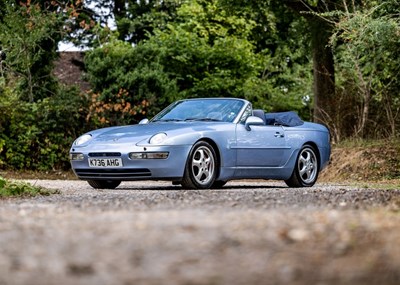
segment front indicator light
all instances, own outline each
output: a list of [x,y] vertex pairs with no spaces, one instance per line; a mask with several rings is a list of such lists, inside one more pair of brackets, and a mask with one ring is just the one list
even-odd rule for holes
[[70,160],[73,161],[80,161],[84,160],[84,155],[81,153],[71,153],[70,156]]
[[169,155],[169,152],[131,152],[133,153],[129,153],[129,158],[132,159],[167,159]]

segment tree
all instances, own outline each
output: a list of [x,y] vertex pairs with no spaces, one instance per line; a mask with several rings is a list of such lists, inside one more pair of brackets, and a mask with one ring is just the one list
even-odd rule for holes
[[148,39],[153,33],[154,29],[163,30],[166,28],[168,23],[176,21],[177,15],[177,9],[186,1],[176,0],[150,0],[146,1],[126,0],[115,0],[114,13],[119,35],[119,39],[131,42],[132,43],[137,44],[143,40]]
[[[371,135],[370,131],[376,131],[369,117],[372,112],[377,119],[382,118],[382,114],[379,110],[383,105],[386,115],[386,120],[390,122],[390,129],[393,136],[395,132],[398,109],[397,104],[397,100],[390,95],[394,86],[398,86],[396,78],[398,64],[393,59],[398,51],[398,28],[398,23],[393,16],[398,18],[399,4],[398,0],[374,1],[365,1],[361,0],[353,1],[340,0],[322,1],[284,0],[285,5],[300,13],[308,21],[312,37],[312,47],[314,71],[314,120],[328,124],[336,141],[343,137],[351,135],[366,137]],[[351,108],[356,103],[357,109]],[[347,122],[356,122],[356,127],[355,125]]]
[[[72,32],[68,38],[78,45],[83,44],[86,46],[97,47],[99,34],[99,27],[109,29],[108,23],[111,22],[115,24],[112,28],[118,30],[118,39],[124,41],[136,44],[143,40],[147,39],[152,33],[155,28],[161,29],[166,27],[167,23],[176,19],[176,10],[185,1],[177,0],[85,0],[83,5],[79,9],[76,19],[74,19],[71,29]],[[94,22],[97,23],[97,28],[93,30]],[[84,29],[84,25],[89,28]]]
[[[308,119],[307,100],[302,100],[313,96],[309,87],[311,71],[307,58],[303,56],[307,48],[306,41],[299,39],[293,40],[287,39],[288,35],[301,35],[304,24],[299,21],[293,21],[293,13],[287,18],[282,17],[281,24],[286,29],[278,36],[274,17],[269,16],[271,12],[268,5],[259,5],[259,9],[252,13],[254,7],[242,6],[232,0],[199,0],[182,2],[175,12],[168,14],[172,17],[161,26],[157,25],[160,11],[155,8],[154,15],[142,14],[153,21],[147,26],[151,28],[145,38],[136,37],[139,42],[134,46],[124,45],[125,53],[115,52],[122,44],[107,44],[90,55],[87,59],[89,75],[99,97],[108,100],[119,93],[116,83],[132,96],[131,106],[140,102],[137,91],[127,88],[126,79],[124,84],[115,74],[124,74],[141,73],[145,66],[147,72],[154,70],[156,74],[167,76],[178,92],[173,96],[163,92],[158,95],[158,105],[153,103],[153,110],[158,110],[163,107],[161,97],[167,103],[176,98],[215,96],[243,97],[252,101],[256,107],[271,111],[292,109],[301,111]],[[109,61],[101,54],[108,56],[114,53],[111,66],[104,63]],[[147,8],[158,3],[150,1]],[[269,22],[256,22],[258,18]],[[107,85],[114,86],[111,93]],[[258,32],[262,29],[266,29],[263,35]],[[130,76],[132,82],[138,76]],[[123,54],[130,55],[129,61]],[[173,1],[164,1],[168,3],[176,3]],[[126,22],[132,21],[127,17]]]
[[[353,98],[355,108],[352,112],[352,121],[355,122],[352,135],[364,138],[374,136],[395,136],[399,119],[400,103],[400,97],[396,91],[400,86],[398,78],[400,71],[397,55],[400,51],[400,24],[395,11],[400,8],[400,3],[396,1],[385,1],[379,5],[372,3],[363,7],[346,7],[345,11],[339,15],[331,41],[336,53],[338,72],[344,79],[337,85],[345,96]],[[394,8],[397,3],[397,9]]]
[[56,56],[57,39],[61,38],[58,28],[62,23],[57,14],[44,11],[37,5],[32,5],[28,3],[20,6],[16,5],[8,5],[0,27],[0,37],[2,46],[7,56],[3,63],[10,79],[13,78],[22,97],[31,102],[49,96],[54,90],[55,81],[51,75],[52,67],[52,63]]
[[177,89],[176,82],[168,76],[163,67],[159,62],[148,59],[150,51],[144,46],[140,45],[136,47],[132,47],[129,43],[114,39],[114,40],[88,53],[85,60],[87,69],[88,77],[93,89],[92,94],[92,102],[89,116],[100,125],[130,124],[137,122],[144,117],[153,115],[167,104],[175,100],[177,96]]
[[70,4],[61,7],[58,2],[40,1],[26,1],[0,0],[1,4],[0,27],[0,44],[5,54],[1,61],[0,86],[0,166],[17,169],[26,169],[45,170],[69,167],[68,152],[71,143],[78,134],[84,131],[86,125],[84,112],[86,101],[84,97],[78,96],[78,91],[70,86],[65,88],[59,84],[52,74],[53,61],[57,58],[57,45],[63,36],[64,21],[70,8]]
[[305,119],[309,119],[312,117],[310,112],[313,98],[312,87],[312,67],[309,52],[310,48],[309,39],[309,32],[304,17],[298,17],[294,11],[281,4],[281,1],[270,0],[268,1],[249,1],[245,2],[237,0],[220,0],[219,3],[227,13],[245,19],[253,21],[254,25],[247,38],[254,46],[254,53],[258,54],[266,58],[262,72],[258,75],[263,81],[268,82],[269,89],[262,95],[263,106],[258,105],[256,96],[252,97],[258,107],[273,111],[284,111],[289,109],[296,110]]
[[237,16],[227,14],[221,7],[217,1],[194,1],[182,5],[178,10],[178,21],[169,24],[166,30],[156,30],[155,35],[147,42],[156,46],[163,51],[161,55],[167,71],[176,76],[181,90],[188,96],[201,96],[205,94],[209,96],[243,96],[247,80],[251,78],[256,79],[261,72],[264,58],[254,53],[254,45],[248,38],[250,32],[254,26],[254,22]]
[[[118,41],[108,44],[92,52],[87,58],[89,77],[95,88],[94,92],[99,92],[101,100],[108,100],[115,101],[121,89],[126,90],[131,106],[139,106],[144,99],[149,103],[151,108],[147,110],[153,115],[167,104],[179,98],[205,96],[233,96],[237,97],[252,96],[256,97],[258,92],[265,93],[265,84],[258,76],[262,70],[263,57],[253,53],[254,45],[246,39],[254,23],[241,18],[226,15],[222,9],[217,5],[217,1],[194,1],[182,5],[177,11],[178,18],[164,29],[154,29],[154,35],[134,46]],[[140,112],[135,112],[135,121],[139,119]],[[151,81],[148,75],[153,75]]]
[[324,13],[341,9],[338,0],[326,1],[319,0],[315,1],[291,0],[283,0],[287,6],[296,11],[306,18],[310,27],[313,64],[314,90],[314,119],[315,121],[324,123],[333,128],[335,113],[334,107],[335,105],[335,73],[333,52],[329,44],[330,37],[334,26],[332,22],[327,20],[320,15]]

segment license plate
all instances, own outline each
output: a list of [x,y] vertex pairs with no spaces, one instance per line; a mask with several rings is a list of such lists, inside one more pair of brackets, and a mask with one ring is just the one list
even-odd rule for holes
[[89,167],[104,168],[118,168],[123,167],[122,160],[121,158],[89,158]]

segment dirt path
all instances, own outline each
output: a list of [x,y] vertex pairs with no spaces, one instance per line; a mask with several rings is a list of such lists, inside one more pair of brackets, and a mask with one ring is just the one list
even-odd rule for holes
[[168,183],[154,182],[137,182],[125,183],[115,190],[93,190],[83,181],[41,181],[32,182],[46,187],[61,189],[61,194],[46,197],[0,200],[0,285],[7,284],[136,284],[230,284],[400,284],[400,190],[360,189],[343,185],[320,185],[305,189],[288,189],[283,184],[268,182],[231,182],[222,190],[198,191],[185,191]]

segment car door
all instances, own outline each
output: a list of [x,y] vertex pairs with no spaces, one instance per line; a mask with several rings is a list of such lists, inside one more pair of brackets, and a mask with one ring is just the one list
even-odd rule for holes
[[244,125],[238,123],[236,131],[236,145],[235,147],[237,151],[237,167],[278,167],[284,164],[287,160],[290,153],[290,148],[286,142],[284,127],[280,126],[263,125],[261,126],[251,126],[251,130],[247,130]]

